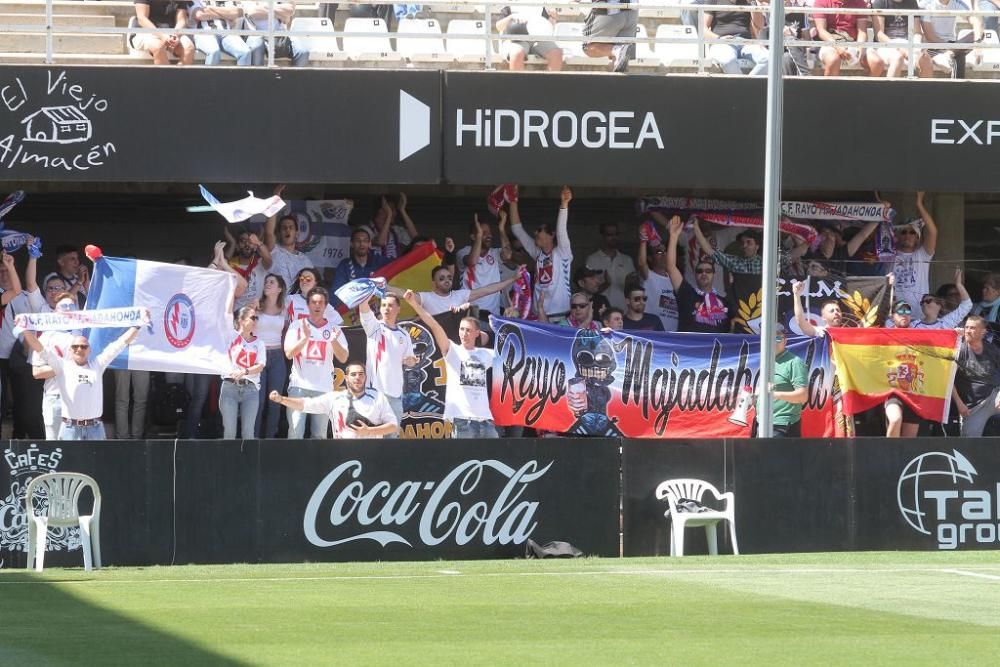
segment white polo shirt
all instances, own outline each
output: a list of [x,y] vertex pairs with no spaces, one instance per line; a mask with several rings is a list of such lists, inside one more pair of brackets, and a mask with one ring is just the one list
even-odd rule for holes
[[[351,411],[371,422],[374,427],[390,423],[399,425],[396,416],[384,395],[368,388],[361,397],[356,397],[347,390],[326,393],[320,396],[304,398],[303,412],[311,414],[327,414],[333,427],[334,438],[355,439],[360,437],[349,427],[355,418]],[[384,436],[366,436],[380,438]]]

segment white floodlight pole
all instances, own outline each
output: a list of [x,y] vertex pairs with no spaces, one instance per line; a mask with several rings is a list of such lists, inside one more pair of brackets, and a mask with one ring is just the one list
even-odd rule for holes
[[780,216],[783,116],[783,49],[784,9],[783,0],[770,0],[767,98],[762,271],[762,302],[760,336],[760,378],[758,386],[758,436],[768,438],[773,436],[772,390],[775,361],[775,315],[777,308],[777,285],[779,261],[779,224]]

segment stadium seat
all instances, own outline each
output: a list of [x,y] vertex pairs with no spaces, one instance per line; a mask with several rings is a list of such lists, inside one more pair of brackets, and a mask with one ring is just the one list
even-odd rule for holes
[[679,4],[679,0],[637,0],[639,18],[662,18],[679,19],[681,14],[680,8],[676,7],[664,7],[659,5],[668,4]]
[[[694,27],[681,25],[659,25],[655,35],[657,42],[654,47],[654,51],[664,65],[676,67],[697,66],[699,61],[699,47],[697,41],[697,33]],[[672,43],[660,42],[665,39],[676,40]],[[684,40],[678,43],[677,39]]]
[[559,39],[563,37],[582,37],[584,24],[580,22],[560,22],[555,25],[553,33],[557,44],[563,51],[564,62],[568,65],[606,65],[608,61],[607,57],[590,57],[583,52],[583,40],[569,40]]
[[[486,60],[484,44],[482,39],[448,37],[452,35],[485,35],[486,23],[481,20],[456,19],[449,21],[446,32],[446,50],[460,62],[467,62],[480,63]],[[491,48],[494,60],[498,59],[495,47],[491,42]]]
[[[411,61],[428,62],[453,62],[456,58],[446,51],[439,22],[435,19],[400,19],[397,30],[397,52],[403,57]],[[424,35],[427,37],[402,37],[406,34],[417,35]]]
[[[638,41],[636,44],[636,56],[630,62],[630,67],[658,67],[661,62],[660,57],[655,54],[653,50],[651,41]],[[636,38],[639,40],[648,40],[648,34],[644,25],[638,24],[636,30]]]
[[[310,61],[343,61],[348,57],[341,51],[336,36],[332,35],[319,35],[296,37],[296,44],[306,47],[310,54]],[[332,19],[317,17],[300,17],[292,19],[291,31],[314,32],[324,32],[335,33],[335,28]]]
[[[345,35],[343,39],[343,49],[349,59],[357,61],[398,61],[402,58],[392,47],[385,22],[379,18],[347,18],[344,28]],[[371,36],[370,33],[376,33],[383,36]]]
[[[734,555],[738,555],[734,516],[735,498],[732,492],[721,494],[711,483],[701,480],[686,478],[679,478],[664,481],[659,484],[655,493],[657,500],[667,499],[668,509],[663,515],[671,522],[670,545],[671,556],[684,556],[684,531],[686,526],[705,528],[709,552],[712,556],[718,554],[716,526],[720,521],[728,521]],[[701,501],[705,493],[710,491],[717,500],[725,501],[725,509],[718,511],[702,506]],[[678,508],[679,501],[686,501],[682,505],[694,500],[695,508],[688,511]]]
[[[89,571],[93,568],[101,568],[101,559],[99,526],[101,503],[101,494],[96,481],[90,476],[78,473],[61,472],[41,475],[31,480],[25,492],[25,506],[28,517],[28,553],[27,566],[41,572],[43,568],[48,527],[64,527],[79,526],[81,546],[85,570]],[[79,503],[82,493],[88,489],[92,492],[93,498],[91,513],[83,516],[79,512]]]

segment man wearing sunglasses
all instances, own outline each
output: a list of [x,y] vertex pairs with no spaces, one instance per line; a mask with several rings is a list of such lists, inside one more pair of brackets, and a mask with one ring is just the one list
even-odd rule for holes
[[924,205],[924,191],[916,193],[916,207],[920,217],[896,228],[896,249],[893,272],[895,276],[895,296],[908,304],[914,312],[918,309],[922,295],[929,292],[929,264],[933,257],[936,248],[937,228],[934,220]]
[[[803,406],[808,398],[808,369],[804,361],[786,348],[786,339],[784,326],[777,323],[775,338],[775,359],[774,378],[772,391],[773,437],[777,438],[792,437],[800,437],[801,433],[800,423]],[[752,435],[757,436],[758,425],[755,418]]]
[[648,299],[645,290],[641,287],[629,287],[626,293],[626,308],[623,321],[623,331],[664,331],[663,324],[660,318],[645,312]]
[[[919,431],[920,419],[910,407],[898,398],[894,396],[887,399],[884,407],[887,421],[886,432],[886,437],[904,437],[908,438],[915,437]],[[913,310],[910,305],[901,299],[897,299],[893,304],[891,311],[891,323],[893,328],[911,328],[913,321]]]
[[920,302],[923,318],[910,323],[913,328],[942,329],[957,328],[972,308],[972,301],[962,281],[962,272],[959,268],[955,270],[955,285],[961,300],[957,307],[945,315],[941,315],[944,303],[944,299],[936,295],[930,294],[924,294]]
[[[103,411],[103,375],[108,366],[138,335],[141,326],[133,326],[111,343],[94,359],[90,359],[90,345],[88,339],[82,335],[74,336],[70,342],[68,354],[61,356],[46,349],[32,331],[24,331],[24,340],[30,349],[41,356],[53,370],[61,399],[61,425],[58,440],[106,440],[104,425],[101,419]],[[149,311],[145,310],[142,325],[149,324]]]
[[729,333],[731,324],[730,306],[725,297],[720,295],[715,288],[716,266],[710,256],[703,256],[698,260],[694,270],[695,284],[689,282],[678,267],[677,256],[677,246],[683,226],[680,217],[675,215],[668,223],[669,239],[667,243],[666,264],[668,274],[676,292],[679,315],[679,330],[686,332],[719,333]]

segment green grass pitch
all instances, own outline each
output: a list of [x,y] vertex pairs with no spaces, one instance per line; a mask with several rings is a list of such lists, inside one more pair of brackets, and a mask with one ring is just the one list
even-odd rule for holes
[[203,566],[113,568],[87,573],[80,569],[0,570],[0,665],[193,665],[544,664],[566,665],[811,664],[995,664],[1000,654],[1000,553],[921,553],[911,552],[625,559]]

